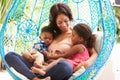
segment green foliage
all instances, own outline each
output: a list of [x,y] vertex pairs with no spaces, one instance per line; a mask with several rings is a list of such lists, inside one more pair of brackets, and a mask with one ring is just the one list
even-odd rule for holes
[[0,0],[0,23],[3,23],[4,20],[8,11],[10,6],[11,6],[13,0]]
[[113,7],[113,8],[115,16],[116,16],[116,20],[117,30],[117,34],[116,32],[117,36],[117,42],[120,42],[120,7],[116,6]]

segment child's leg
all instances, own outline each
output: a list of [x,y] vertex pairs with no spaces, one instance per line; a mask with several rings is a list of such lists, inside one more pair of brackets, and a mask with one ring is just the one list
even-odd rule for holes
[[47,66],[42,69],[45,71],[47,71],[59,62],[59,61],[66,60],[65,58],[60,58],[56,60],[55,60],[47,65]]
[[43,70],[39,68],[33,67],[31,67],[31,72],[39,74],[43,76],[45,76],[46,72]]
[[51,80],[51,78],[49,77],[47,77],[43,79],[39,79],[42,80]]
[[43,79],[41,79],[37,77],[36,77],[31,80],[51,80],[51,78],[49,76]]
[[44,61],[44,57],[43,54],[39,53],[35,53],[37,54],[34,54],[35,59],[34,64],[34,66],[42,68],[42,65]]
[[44,67],[40,69],[41,68],[32,67],[31,70],[32,72],[37,73],[43,76],[45,75],[47,71],[59,62],[60,61],[65,60],[67,59],[62,58],[58,58],[60,59],[55,60],[46,66],[44,66]]

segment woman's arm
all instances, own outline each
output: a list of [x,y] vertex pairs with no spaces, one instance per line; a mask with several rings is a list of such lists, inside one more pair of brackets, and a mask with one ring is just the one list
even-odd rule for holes
[[83,66],[86,68],[90,67],[94,62],[96,59],[98,55],[98,54],[94,48],[90,49],[89,51],[91,55],[89,59],[87,61],[83,62]]

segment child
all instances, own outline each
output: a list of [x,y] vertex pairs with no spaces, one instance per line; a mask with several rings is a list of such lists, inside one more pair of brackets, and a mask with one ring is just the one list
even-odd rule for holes
[[50,45],[53,40],[54,36],[52,31],[50,27],[48,26],[46,26],[41,29],[41,34],[39,38],[40,38],[39,42],[35,43],[34,44],[33,49],[29,52],[23,52],[23,57],[25,57],[28,61],[33,62],[34,60],[34,66],[38,67],[37,66],[37,64],[42,64],[44,61],[45,60],[46,62],[47,58],[44,54],[44,56],[43,58],[43,54],[40,54],[44,52],[42,51],[47,51],[48,50],[48,46]]
[[[95,45],[95,35],[93,35],[91,30],[89,26],[85,24],[81,23],[76,25],[75,25],[72,32],[72,39],[73,45],[71,49],[72,50],[70,50],[64,54],[62,55],[66,57],[64,58],[60,58],[56,60],[49,64],[47,65],[49,66],[45,66],[41,67],[40,65],[41,69],[34,67],[31,68],[31,71],[35,73],[41,74],[43,76],[47,73],[45,72],[49,70],[49,69],[60,61],[63,60],[65,60],[69,62],[73,68],[73,70],[74,72],[78,70],[81,66],[83,66],[82,62],[83,62],[89,59],[89,55],[90,56],[88,51],[87,48],[89,49],[94,47],[93,46]],[[47,55],[49,53],[47,52],[43,53]],[[62,57],[62,56],[57,55],[57,56]],[[65,59],[66,58],[68,59]]]

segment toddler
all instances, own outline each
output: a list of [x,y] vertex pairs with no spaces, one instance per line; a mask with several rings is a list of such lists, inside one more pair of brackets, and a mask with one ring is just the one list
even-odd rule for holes
[[25,57],[28,61],[33,62],[34,60],[34,66],[38,67],[37,66],[37,64],[41,64],[45,61],[47,61],[47,57],[43,54],[42,55],[43,51],[47,51],[48,50],[48,46],[52,43],[54,36],[52,31],[50,27],[51,26],[46,26],[42,28],[41,31],[41,35],[38,37],[40,38],[39,42],[35,43],[34,44],[34,45],[31,51],[29,52],[23,52],[23,57]]

